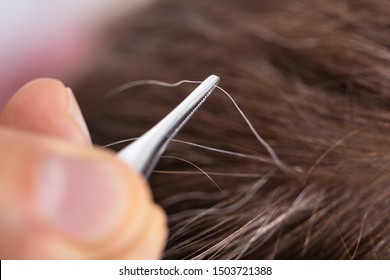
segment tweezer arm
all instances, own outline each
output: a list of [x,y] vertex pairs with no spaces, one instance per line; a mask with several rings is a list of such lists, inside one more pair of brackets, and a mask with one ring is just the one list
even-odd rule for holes
[[161,156],[172,139],[179,131],[182,127],[210,94],[218,83],[220,79],[216,75],[211,75],[198,86],[192,93],[164,118],[158,123],[138,139],[123,149],[118,154],[118,158],[120,159],[137,171],[141,173],[146,177],[150,175]]

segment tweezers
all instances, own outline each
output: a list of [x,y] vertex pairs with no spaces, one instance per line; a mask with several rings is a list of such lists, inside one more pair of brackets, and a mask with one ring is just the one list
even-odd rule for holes
[[148,178],[158,161],[173,138],[212,92],[218,83],[220,79],[218,76],[212,75],[206,79],[188,96],[164,118],[139,138],[118,152],[117,157],[147,178]]

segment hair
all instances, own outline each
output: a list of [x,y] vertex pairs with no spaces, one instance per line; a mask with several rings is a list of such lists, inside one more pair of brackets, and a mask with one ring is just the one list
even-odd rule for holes
[[261,136],[288,169],[283,169],[271,156],[268,150],[258,142],[227,96],[216,90],[175,138],[233,153],[225,153],[179,142],[171,144],[150,179],[156,202],[164,207],[169,216],[170,235],[164,255],[168,259],[390,259],[390,253],[390,30],[390,6],[387,0],[322,1],[318,0],[261,1],[207,0],[190,1],[161,0],[148,9],[118,25],[111,48],[101,58],[94,69],[74,87],[95,143],[102,145],[129,138],[137,137],[155,124],[193,89],[194,85],[184,84],[173,89],[149,85],[140,86],[109,97],[105,93],[116,86],[133,80],[148,79],[175,82],[185,79],[202,80],[212,73],[221,77],[220,86],[231,94]]

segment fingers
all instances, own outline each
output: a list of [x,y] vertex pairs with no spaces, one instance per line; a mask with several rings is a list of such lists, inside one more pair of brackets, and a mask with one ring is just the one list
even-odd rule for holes
[[80,111],[79,107],[71,90],[67,88],[60,82],[56,80],[47,78],[32,81],[21,88],[13,97],[1,112],[0,123],[9,126],[25,130],[68,140],[75,143],[88,144],[92,144],[87,127]]
[[[160,208],[153,203],[150,190],[143,178],[131,170],[117,159],[115,155],[103,150],[93,149],[90,145],[90,138],[83,119],[73,95],[59,81],[48,79],[40,79],[32,82],[20,89],[5,108],[0,117],[0,259],[97,259],[114,258],[155,259],[161,256],[167,235],[166,216]],[[70,142],[76,143],[85,145],[75,145]]]
[[160,258],[167,232],[165,215],[152,201],[150,190],[144,180],[125,166],[110,153],[54,140],[8,128],[0,127],[0,153],[2,157],[0,164],[0,259],[62,259],[121,258],[125,257],[140,258]]

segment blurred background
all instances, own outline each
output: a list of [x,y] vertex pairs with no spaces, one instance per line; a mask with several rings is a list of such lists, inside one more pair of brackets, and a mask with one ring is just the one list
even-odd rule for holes
[[93,65],[96,57],[104,51],[106,46],[104,37],[112,24],[124,16],[128,16],[141,10],[155,0],[72,0],[68,1],[54,0],[50,1],[40,0],[17,0],[13,1],[0,1],[0,108],[2,108],[16,90],[27,81],[41,77],[52,77],[60,79],[67,83],[71,83],[75,81]]

